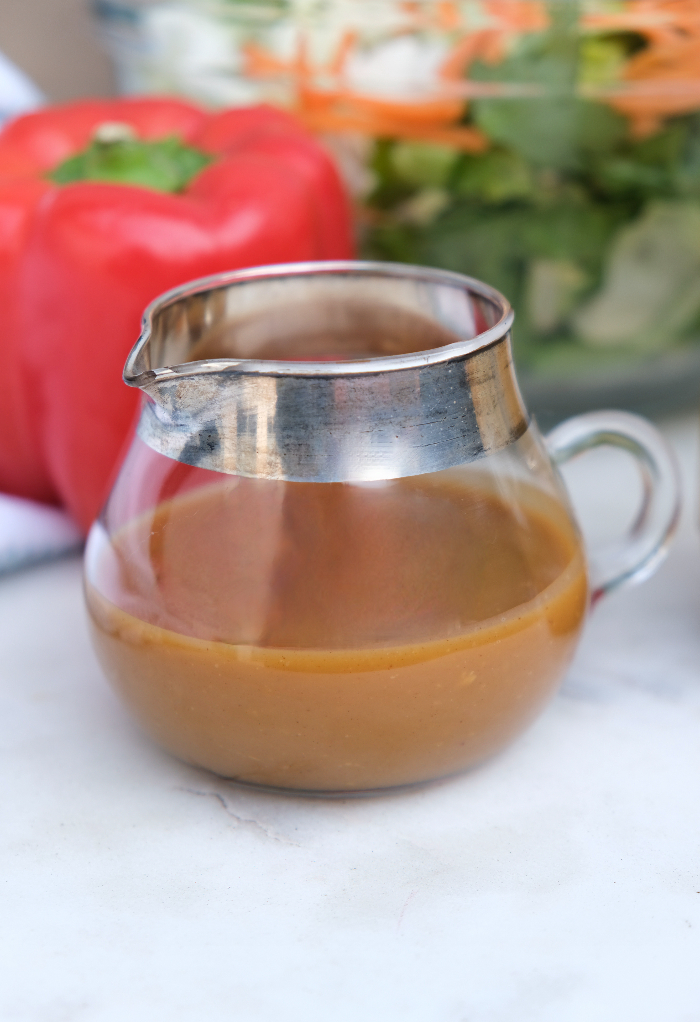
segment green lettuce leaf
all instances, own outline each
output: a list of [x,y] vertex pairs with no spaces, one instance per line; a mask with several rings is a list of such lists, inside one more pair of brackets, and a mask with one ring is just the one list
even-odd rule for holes
[[655,349],[674,343],[700,314],[700,205],[693,202],[657,202],[652,203],[636,221],[621,228],[612,243],[602,286],[599,292],[581,307],[572,319],[575,331],[585,344],[601,347],[623,345],[640,349]]

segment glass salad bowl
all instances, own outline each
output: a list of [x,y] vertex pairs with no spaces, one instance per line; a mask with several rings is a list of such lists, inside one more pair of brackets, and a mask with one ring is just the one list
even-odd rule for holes
[[117,62],[124,92],[171,91],[212,105],[271,102],[292,110],[333,150],[356,201],[360,251],[370,258],[430,265],[481,278],[507,295],[516,310],[515,353],[522,385],[531,406],[546,422],[585,407],[616,405],[654,413],[695,402],[700,384],[700,0],[327,0],[227,0],[133,5],[97,0],[104,36]]

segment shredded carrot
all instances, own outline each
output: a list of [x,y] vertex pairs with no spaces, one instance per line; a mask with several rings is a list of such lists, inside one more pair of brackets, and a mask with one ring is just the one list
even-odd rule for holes
[[591,15],[583,19],[583,28],[601,31],[633,31],[645,37],[648,45],[629,59],[623,69],[622,80],[629,87],[620,95],[611,95],[608,100],[611,105],[629,118],[632,134],[641,138],[654,134],[661,128],[666,117],[700,108],[700,4],[695,0],[630,0],[627,10],[610,14]]
[[514,33],[543,31],[549,26],[549,20],[545,5],[537,0],[485,0],[484,7],[487,16],[499,27],[504,31]]
[[357,33],[353,31],[346,31],[343,35],[335,53],[331,59],[328,66],[329,71],[335,76],[341,75],[346,61],[352,51],[357,40]]
[[457,4],[448,0],[438,0],[435,6],[435,15],[436,27],[444,31],[454,31],[460,27],[461,19],[461,14]]
[[419,3],[410,0],[400,4],[399,8],[405,19],[405,28],[410,31],[417,31],[434,30],[446,32],[458,31],[462,26],[463,19],[458,4],[451,0],[439,0],[431,4]]
[[464,105],[462,99],[438,99],[412,102],[383,99],[342,91],[339,94],[341,101],[352,104],[356,109],[361,110],[368,116],[380,119],[387,119],[409,125],[422,125],[435,127],[452,124],[460,118]]
[[412,124],[387,118],[365,116],[363,111],[351,108],[324,110],[301,106],[296,109],[296,113],[310,131],[326,134],[341,134],[348,133],[368,135],[372,137],[400,138],[442,145],[469,152],[481,152],[488,148],[489,140],[476,129],[466,126],[458,126],[432,127],[428,125]]
[[582,16],[581,24],[582,30],[595,30],[601,32],[632,32],[640,34],[651,40],[660,42],[672,40],[678,32],[696,31],[700,15],[700,7],[695,0],[628,0],[626,8],[622,11],[593,13]]
[[[475,129],[458,124],[465,112],[465,99],[448,95],[430,99],[397,101],[352,92],[343,85],[344,70],[358,40],[356,31],[345,31],[327,63],[315,67],[308,55],[305,37],[300,33],[293,58],[282,60],[251,41],[243,47],[246,74],[255,78],[288,78],[296,89],[296,111],[311,129],[326,132],[360,131],[372,135],[439,141],[469,151],[481,151],[489,142]],[[666,117],[700,108],[700,0],[628,0],[623,10],[583,14],[580,30],[588,34],[633,32],[645,38],[645,47],[625,61],[619,86],[599,96],[629,118],[632,134],[640,138],[658,131]],[[472,63],[478,59],[496,65],[504,59],[512,40],[522,33],[542,31],[548,27],[547,9],[541,0],[482,0],[480,28],[471,31],[456,0],[436,0],[432,3],[404,0],[399,7],[406,20],[406,31],[440,31],[455,39],[437,74],[444,87],[464,80]]]
[[242,45],[242,52],[244,60],[244,66],[243,70],[246,77],[255,78],[263,78],[275,76],[297,70],[290,62],[282,60],[251,41]]
[[449,145],[461,150],[477,152],[488,148],[488,140],[478,129],[454,123],[463,106],[462,102],[438,100],[416,103],[382,100],[341,90],[334,93],[323,93],[312,88],[302,88],[299,93],[296,113],[311,131],[327,133],[356,133],[379,137],[397,137]]
[[642,52],[628,63],[624,73],[624,80],[630,85],[627,93],[609,100],[611,105],[629,118],[633,135],[637,137],[646,137],[655,133],[661,128],[666,117],[693,111],[700,107],[700,37],[669,47],[655,47]]
[[442,79],[449,81],[459,80],[463,79],[469,66],[476,58],[489,56],[488,63],[499,62],[493,60],[494,46],[498,47],[498,51],[503,57],[503,34],[499,31],[491,29],[486,29],[468,35],[461,39],[452,49],[447,57],[439,68],[439,74]]

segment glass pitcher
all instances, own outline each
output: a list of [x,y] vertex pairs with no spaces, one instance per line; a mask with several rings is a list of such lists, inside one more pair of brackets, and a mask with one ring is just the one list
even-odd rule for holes
[[[86,593],[95,647],[106,674],[149,734],[182,759],[247,784],[309,792],[362,792],[416,783],[462,771],[498,751],[528,725],[559,683],[570,663],[590,602],[622,582],[648,576],[666,549],[678,519],[679,493],[673,458],[652,425],[627,413],[598,412],[567,420],[544,440],[525,410],[513,371],[509,333],[514,315],[502,295],[478,281],[445,271],[373,263],[319,263],[254,269],[211,277],[168,292],[147,309],[143,333],[127,360],[124,379],[145,395],[138,428],[102,515],[90,533],[86,558]],[[611,548],[587,557],[555,464],[600,443],[623,447],[638,460],[644,481],[642,505],[630,533]]]

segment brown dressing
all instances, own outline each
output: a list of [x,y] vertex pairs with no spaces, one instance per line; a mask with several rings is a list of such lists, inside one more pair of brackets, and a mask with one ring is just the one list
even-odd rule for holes
[[579,541],[562,506],[535,488],[511,482],[503,495],[485,477],[446,474],[379,484],[291,484],[237,478],[168,500],[112,537],[86,589],[95,643],[104,670],[154,739],[183,759],[246,782],[305,790],[366,790],[436,778],[471,766],[505,745],[530,722],[562,677],[575,647],[587,604],[587,579]]

